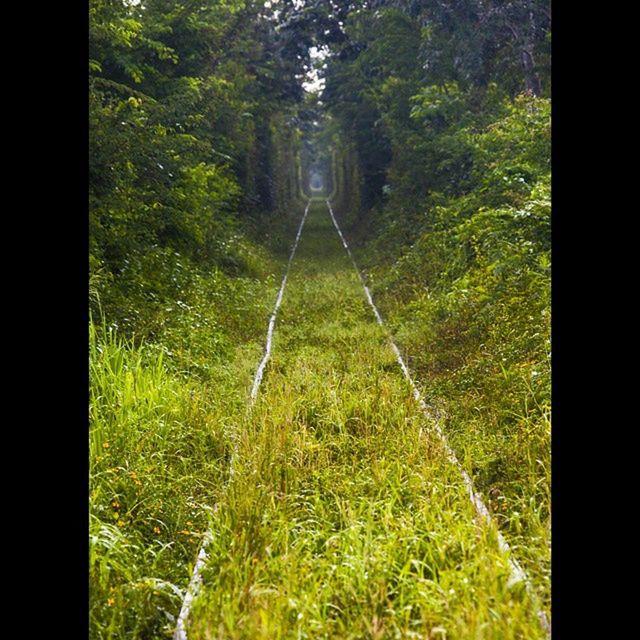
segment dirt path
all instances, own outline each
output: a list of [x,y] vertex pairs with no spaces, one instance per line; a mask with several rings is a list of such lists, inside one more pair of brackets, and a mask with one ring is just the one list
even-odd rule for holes
[[335,230],[325,202],[313,202],[291,268],[274,332],[272,352],[254,408],[238,431],[240,437],[234,474],[213,516],[207,562],[202,572],[203,586],[191,609],[188,639],[221,638],[542,638],[546,636],[522,582],[509,585],[510,567],[491,528],[478,526],[463,480],[438,439],[429,435],[422,413],[388,343],[367,302],[361,284]]

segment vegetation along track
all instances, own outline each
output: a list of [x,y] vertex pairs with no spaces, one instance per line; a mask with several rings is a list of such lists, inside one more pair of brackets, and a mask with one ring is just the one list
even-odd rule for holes
[[273,340],[273,353],[259,394],[238,430],[233,472],[212,515],[206,560],[198,570],[199,591],[191,606],[187,626],[189,639],[216,638],[323,638],[543,638],[546,634],[535,593],[542,585],[526,588],[527,580],[513,580],[514,567],[495,528],[477,520],[478,504],[469,499],[469,486],[443,440],[428,426],[411,384],[398,366],[396,351],[368,305],[358,275],[337,234],[327,204],[313,200],[296,256],[289,264],[288,283]]

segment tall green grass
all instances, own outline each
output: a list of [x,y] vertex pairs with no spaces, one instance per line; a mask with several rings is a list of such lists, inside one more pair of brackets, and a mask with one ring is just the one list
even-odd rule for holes
[[539,638],[544,637],[534,606],[521,583],[510,584],[506,558],[499,552],[494,528],[476,525],[475,514],[457,468],[451,464],[418,407],[389,347],[368,306],[359,281],[334,232],[325,204],[313,206],[290,275],[275,335],[273,354],[255,410],[240,427],[239,454],[232,483],[219,497],[219,506],[211,520],[213,536],[201,594],[194,604],[189,629],[190,639],[215,638]]
[[107,330],[92,325],[90,333],[91,378],[90,431],[90,614],[92,638],[157,637],[167,630],[180,603],[185,574],[206,525],[206,513],[219,484],[226,454],[224,432],[228,413],[221,414],[219,406],[198,387],[168,372],[161,353],[146,359],[145,345],[134,347]]
[[[534,270],[526,263],[532,258],[503,254],[516,263],[503,271],[485,262],[451,282],[446,276],[433,277],[429,274],[448,265],[454,251],[455,237],[443,238],[443,234],[426,232],[415,246],[393,265],[377,262],[366,245],[357,252],[358,259],[373,265],[369,269],[373,295],[419,385],[444,418],[444,426],[451,445],[483,495],[501,529],[541,588],[541,596],[548,606],[550,599],[551,410],[550,323],[548,265]],[[450,245],[452,254],[440,258],[443,243]]]
[[[189,638],[470,638],[487,639],[543,638],[534,604],[521,583],[510,584],[507,560],[499,551],[493,527],[478,526],[458,470],[452,466],[414,400],[391,351],[366,302],[360,283],[333,229],[325,204],[313,205],[290,275],[274,338],[272,357],[255,408],[247,410],[248,391],[262,350],[267,319],[278,282],[272,277],[255,283],[254,317],[226,358],[218,358],[207,376],[186,374],[182,358],[159,344],[124,339],[104,322],[92,324],[90,334],[91,405],[90,568],[91,638],[155,638],[170,637],[203,535],[209,527],[213,534],[202,590],[193,607],[189,625]],[[531,502],[520,531],[504,520],[500,523],[519,560],[524,563],[548,613],[548,578],[544,504],[536,492],[545,492],[545,474],[530,474],[525,494]],[[450,412],[447,427],[462,462],[476,477],[499,438],[483,440],[462,421],[457,432]],[[537,456],[530,439],[543,437],[522,429],[515,452]],[[532,403],[513,422],[521,428],[537,409]],[[238,455],[232,482],[227,485],[230,455],[237,444]],[[500,522],[499,503],[487,496]],[[488,407],[496,407],[497,399],[487,396]]]
[[429,193],[417,199],[408,179],[392,181],[392,195],[380,210],[370,212],[370,227],[363,236],[363,225],[347,231],[359,263],[365,267],[372,293],[418,383],[431,403],[438,405],[450,443],[484,497],[502,531],[536,581],[546,606],[550,604],[551,400],[551,310],[550,305],[551,269],[550,100],[523,95],[502,104],[501,113],[488,108],[472,115],[464,127],[453,120],[449,133],[473,158],[468,183],[461,183],[452,191],[437,191],[431,184]]
[[[242,418],[254,370],[263,348],[264,333],[277,287],[283,259],[255,250],[256,260],[262,260],[252,277],[231,277],[213,269],[209,274],[195,272],[180,280],[180,300],[151,304],[135,294],[128,299],[128,306],[141,312],[132,316],[148,319],[134,326],[141,330],[142,338],[114,326],[118,323],[109,312],[120,293],[106,278],[92,280],[91,294],[98,320],[90,323],[90,435],[90,636],[99,639],[170,637],[207,523],[207,513],[215,504],[228,467],[233,434]],[[111,302],[103,309],[100,295],[106,293]]]

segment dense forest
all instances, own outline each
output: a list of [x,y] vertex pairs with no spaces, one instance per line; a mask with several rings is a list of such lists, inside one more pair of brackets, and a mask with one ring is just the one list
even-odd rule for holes
[[[202,582],[188,620],[189,638],[544,638],[550,611],[550,521],[551,21],[549,0],[89,0],[89,22],[90,596],[90,638],[156,638],[173,636],[200,548],[209,549]],[[490,512],[493,529],[479,525],[463,486],[434,442],[424,440],[427,420],[416,406],[387,342],[391,335],[449,444]],[[273,354],[255,407],[247,402],[278,292],[285,293],[275,329]],[[526,575],[527,588],[509,579],[508,563],[495,544],[499,531]],[[385,322],[378,327],[349,256],[353,257]],[[324,200],[351,248],[346,255]]]

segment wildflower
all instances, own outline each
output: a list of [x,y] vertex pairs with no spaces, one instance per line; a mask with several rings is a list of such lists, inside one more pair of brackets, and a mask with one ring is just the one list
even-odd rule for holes
[[177,533],[184,535],[191,535],[189,530],[182,530]]
[[118,527],[122,528],[123,527],[124,527],[126,523],[125,522],[123,519],[119,519],[117,522]]
[[160,534],[161,531],[159,527],[158,526],[154,526],[153,528],[153,532],[157,534]]
[[108,449],[110,445],[108,441],[105,441],[102,445],[102,446],[104,449]]
[[120,503],[117,501],[119,500],[113,500],[111,504],[111,506],[115,509],[121,508],[119,507],[121,506]]
[[107,601],[108,606],[113,606],[115,603],[115,599],[113,598],[108,598]]

